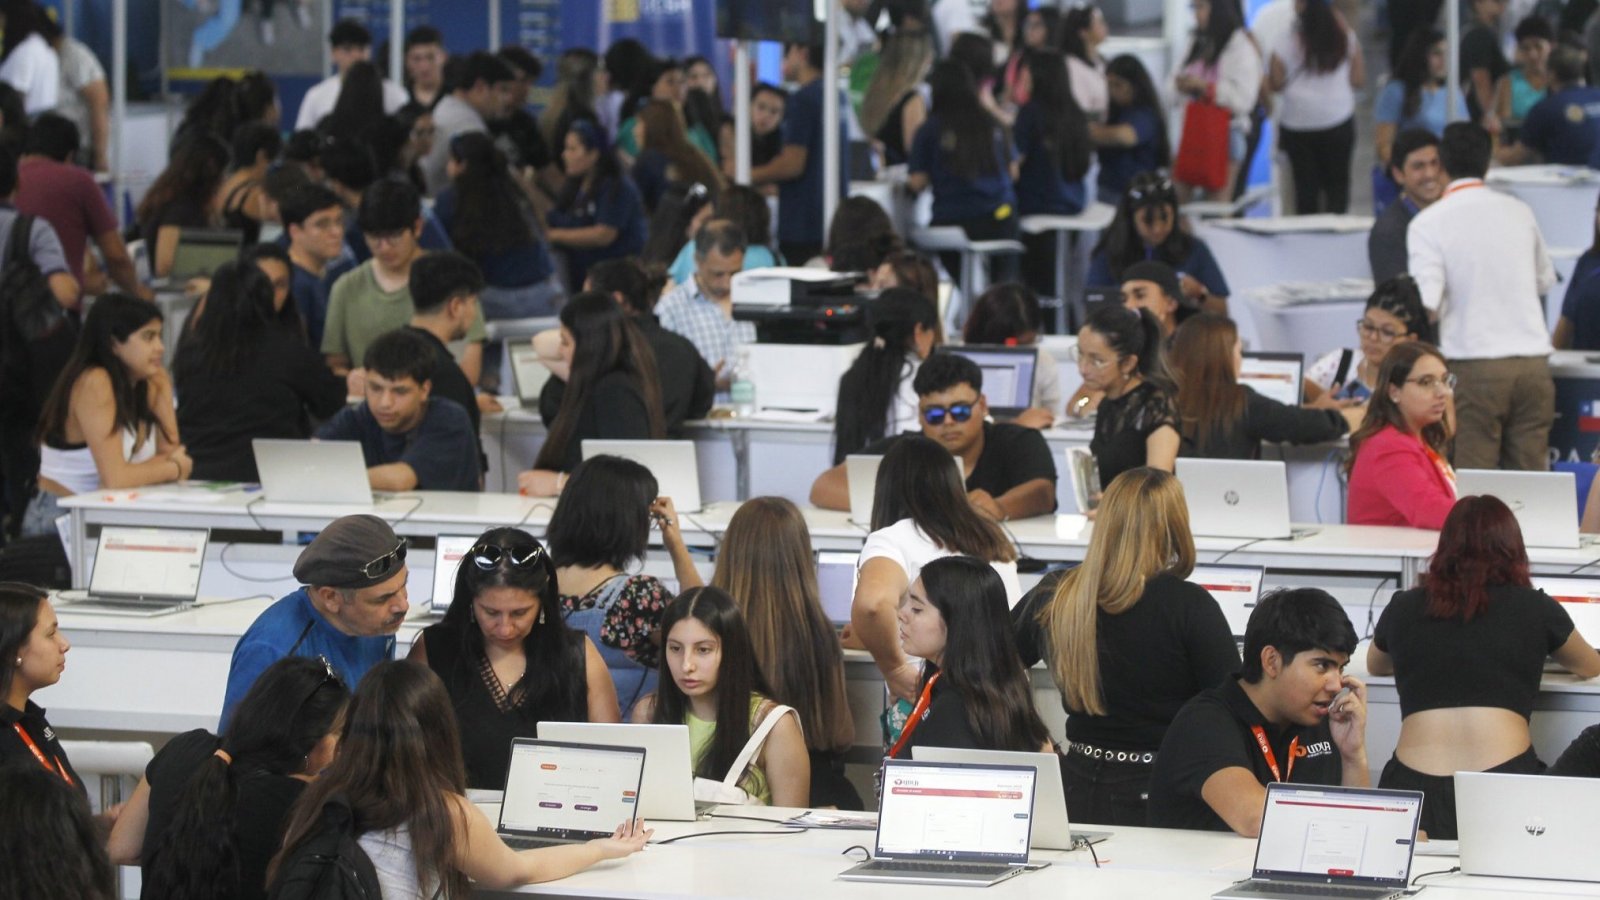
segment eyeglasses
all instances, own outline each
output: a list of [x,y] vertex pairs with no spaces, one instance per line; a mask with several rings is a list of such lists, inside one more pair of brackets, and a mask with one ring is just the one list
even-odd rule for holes
[[1432,375],[1405,379],[1405,383],[1415,384],[1421,388],[1439,393],[1452,393],[1456,387],[1458,382],[1457,374],[1452,373],[1446,373],[1438,376]]
[[927,424],[936,426],[943,424],[947,416],[956,423],[965,423],[973,416],[974,404],[970,403],[955,403],[945,407],[935,406],[924,409],[921,413],[923,419]]
[[1361,336],[1373,339],[1385,344],[1390,343],[1410,332],[1398,332],[1390,328],[1375,325],[1364,318],[1356,321],[1356,329]]
[[298,706],[302,707],[307,703],[325,686],[329,684],[344,686],[344,680],[335,670],[326,656],[321,653],[311,658],[322,664],[324,672],[323,676],[302,700]]
[[1114,364],[1115,360],[1085,355],[1077,345],[1071,345],[1068,349],[1067,354],[1071,362],[1083,362],[1095,369],[1102,369]]
[[370,579],[381,578],[397,570],[405,561],[407,550],[407,540],[402,536],[395,548],[387,553],[363,565],[360,570],[363,577]]
[[369,232],[365,233],[366,240],[375,246],[390,245],[398,243],[411,234],[409,230],[402,230],[391,232],[377,233]]
[[512,567],[519,568],[534,565],[543,555],[543,548],[537,544],[520,544],[509,547],[503,547],[491,544],[482,544],[473,546],[466,554],[480,570],[490,570],[498,566],[503,562],[508,562]]

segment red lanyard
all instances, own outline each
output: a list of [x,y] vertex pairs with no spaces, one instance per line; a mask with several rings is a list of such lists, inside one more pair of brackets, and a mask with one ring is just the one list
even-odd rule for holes
[[1484,187],[1484,183],[1481,180],[1475,179],[1463,181],[1447,188],[1443,196],[1447,196],[1465,190]]
[[13,723],[13,729],[39,762],[46,769],[59,774],[68,785],[73,785],[73,781],[64,764],[59,759],[53,765],[27,732],[21,727],[20,723]]
[[1453,488],[1456,482],[1456,474],[1449,462],[1430,446],[1424,443],[1423,447],[1426,455],[1435,466],[1443,478],[1447,480]]
[[1282,782],[1292,777],[1292,772],[1296,756],[1299,755],[1299,742],[1297,737],[1292,740],[1289,746],[1287,769],[1286,774],[1280,774],[1280,770],[1273,751],[1262,727],[1257,725],[1252,727],[1252,731],[1258,742],[1259,747],[1273,776],[1274,782]]
[[899,758],[902,750],[908,742],[915,729],[925,716],[931,701],[931,693],[934,686],[942,674],[941,672],[933,675],[925,686],[903,728],[900,736],[891,749],[889,758]]

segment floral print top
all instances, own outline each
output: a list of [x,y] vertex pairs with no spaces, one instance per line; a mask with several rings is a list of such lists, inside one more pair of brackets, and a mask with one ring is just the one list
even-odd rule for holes
[[[600,638],[605,645],[622,651],[639,664],[648,668],[657,668],[660,656],[660,642],[655,636],[663,611],[673,595],[661,581],[651,575],[631,575],[600,626]],[[606,579],[581,596],[562,594],[559,598],[563,614],[594,607],[607,584]]]

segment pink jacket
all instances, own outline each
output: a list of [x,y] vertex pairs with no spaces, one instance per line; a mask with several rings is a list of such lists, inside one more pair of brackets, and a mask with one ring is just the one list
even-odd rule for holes
[[1362,443],[1351,473],[1348,489],[1347,520],[1348,524],[1400,526],[1439,530],[1456,500],[1455,488],[1429,457],[1421,440],[1389,425]]

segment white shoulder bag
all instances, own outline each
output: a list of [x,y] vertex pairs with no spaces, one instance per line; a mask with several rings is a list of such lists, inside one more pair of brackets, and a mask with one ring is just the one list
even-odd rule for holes
[[753,732],[722,781],[696,776],[694,780],[694,794],[696,802],[729,805],[749,805],[755,802],[747,792],[737,785],[777,723],[785,715],[795,715],[798,724],[798,715],[792,707],[779,704],[772,707]]

